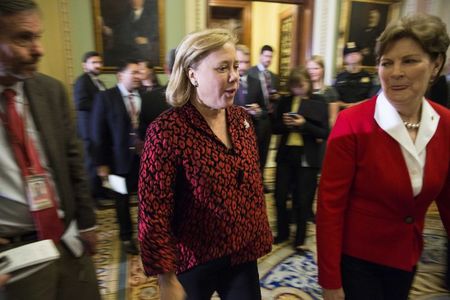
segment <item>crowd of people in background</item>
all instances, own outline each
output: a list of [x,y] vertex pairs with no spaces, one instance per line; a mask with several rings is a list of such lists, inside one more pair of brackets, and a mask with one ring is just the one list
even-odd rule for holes
[[[99,299],[91,256],[95,253],[95,206],[100,206],[104,198],[113,198],[122,248],[129,255],[141,255],[145,274],[158,276],[162,300],[209,299],[216,291],[222,299],[261,299],[257,259],[271,251],[271,244],[290,244],[300,256],[312,250],[306,246],[307,225],[317,223],[317,240],[319,279],[325,300],[356,299],[407,299],[423,244],[422,237],[425,214],[432,201],[436,201],[446,230],[450,233],[450,135],[449,84],[443,70],[450,41],[445,25],[439,18],[427,15],[403,16],[378,33],[374,56],[378,74],[370,74],[362,65],[367,46],[360,46],[358,40],[346,42],[343,51],[344,70],[338,73],[332,86],[325,85],[325,65],[322,56],[312,55],[303,66],[293,66],[284,88],[271,66],[275,50],[269,44],[261,47],[257,64],[251,67],[249,47],[239,43],[232,33],[224,29],[209,29],[189,34],[167,56],[165,72],[169,79],[167,85],[161,85],[154,67],[147,57],[127,57],[124,51],[117,69],[117,84],[109,88],[100,80],[104,55],[90,50],[82,56],[83,73],[75,80],[73,97],[77,123],[71,123],[69,104],[63,87],[58,81],[37,72],[37,62],[43,54],[41,12],[32,0],[0,1],[0,23],[4,29],[0,34],[0,143],[6,150],[0,159],[2,187],[0,213],[0,252],[49,237],[62,255],[56,262],[32,270],[27,278],[8,283],[9,275],[0,273],[0,299],[78,299],[82,290],[86,299]],[[274,190],[265,184],[265,172],[271,140],[275,138],[276,164]],[[86,251],[76,255],[66,229],[75,224]],[[269,226],[265,195],[273,193],[276,222],[274,238]],[[112,174],[123,178],[126,192],[113,192],[108,184]],[[138,219],[134,220],[130,211],[130,198],[134,193],[138,199]],[[106,34],[116,34],[130,27],[118,24],[114,28],[104,27]],[[151,51],[151,38],[142,41],[140,51]],[[44,187],[38,198],[30,189],[36,184]],[[313,206],[318,189],[317,217]],[[133,233],[137,222],[139,246]],[[72,276],[65,276],[65,269],[71,269]]]

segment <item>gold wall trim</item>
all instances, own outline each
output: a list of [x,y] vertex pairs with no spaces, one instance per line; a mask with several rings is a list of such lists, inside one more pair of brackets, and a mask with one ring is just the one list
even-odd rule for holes
[[69,98],[72,94],[72,83],[74,79],[74,69],[72,47],[72,43],[71,39],[72,35],[68,5],[68,0],[58,0],[57,4],[60,14],[61,36],[61,40],[63,43],[64,58],[65,68],[65,82],[68,90]]

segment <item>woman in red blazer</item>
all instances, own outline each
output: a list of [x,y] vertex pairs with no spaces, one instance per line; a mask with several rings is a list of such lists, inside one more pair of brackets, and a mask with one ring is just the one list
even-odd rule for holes
[[317,221],[317,238],[319,273],[319,282],[324,289],[324,299],[407,299],[423,244],[422,235],[425,214],[432,201],[436,200],[446,231],[450,233],[450,110],[425,99],[424,94],[442,69],[450,41],[443,22],[438,17],[423,15],[405,17],[389,26],[378,39],[378,73],[383,88],[378,96],[341,112],[330,135],[319,190]]

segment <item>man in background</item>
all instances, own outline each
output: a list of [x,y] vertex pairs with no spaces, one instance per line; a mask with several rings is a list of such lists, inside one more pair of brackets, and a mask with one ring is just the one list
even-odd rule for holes
[[[271,64],[273,57],[273,48],[268,45],[264,45],[260,50],[259,64],[250,68],[248,71],[248,76],[259,80],[262,89],[264,100],[264,105],[261,107],[262,111],[262,115],[268,115],[268,121],[259,122],[256,126],[256,130],[259,138],[258,142],[260,149],[260,161],[262,170],[264,170],[270,145],[270,141],[272,132],[271,120],[275,110],[276,102],[280,97],[278,93],[279,80],[277,75],[272,72],[268,69]],[[265,192],[269,192],[268,186],[264,185]]]
[[261,85],[260,80],[248,75],[248,71],[250,67],[250,50],[244,45],[236,45],[236,54],[239,65],[240,82],[238,90],[235,97],[235,104],[244,107],[251,116],[254,122],[255,126],[260,162],[261,173],[263,174],[267,155],[267,149],[266,151],[267,143],[266,138],[269,133],[265,131],[270,129],[270,121],[266,104]]
[[338,104],[341,109],[347,108],[367,99],[374,94],[374,86],[370,74],[362,68],[362,55],[359,46],[354,42],[347,42],[343,51],[345,70],[337,75],[334,86],[339,96]]
[[[0,291],[0,299],[16,299],[39,300],[43,299],[94,300],[100,299],[94,265],[90,257],[96,250],[95,215],[90,197],[82,159],[81,148],[71,116],[71,109],[64,88],[60,82],[50,77],[37,72],[37,65],[44,51],[40,40],[43,30],[40,12],[36,3],[31,0],[1,0],[0,5],[0,145],[2,151],[0,158],[0,252],[40,240],[52,239],[61,257],[48,263],[30,267],[26,276],[13,282],[14,274]],[[70,243],[79,238],[84,242],[86,252],[82,253],[75,251],[78,243]],[[35,195],[31,187],[37,184],[45,188]],[[70,225],[75,226],[72,235],[67,229]]]
[[91,193],[92,197],[99,203],[101,199],[106,198],[105,190],[102,187],[100,178],[97,175],[96,168],[93,161],[92,144],[90,136],[90,129],[91,131],[90,121],[91,113],[95,96],[98,92],[106,89],[105,85],[98,77],[101,73],[103,65],[102,57],[96,51],[89,51],[84,54],[82,60],[82,65],[84,73],[76,79],[74,87],[74,97],[76,113],[78,135],[82,139],[84,147],[84,159],[85,167],[88,173]]
[[133,237],[133,226],[130,213],[130,194],[137,191],[137,186],[140,156],[144,142],[138,137],[137,132],[139,121],[139,117],[144,95],[138,91],[141,83],[138,62],[134,60],[125,60],[119,67],[117,75],[119,83],[114,87],[97,94],[91,118],[92,126],[92,139],[94,146],[94,159],[98,175],[104,181],[108,181],[108,176],[112,174],[117,175],[125,179],[127,190],[125,194],[114,193],[116,214],[119,225],[119,234],[124,249],[128,254],[138,255],[138,250]]
[[368,24],[359,34],[356,38],[361,49],[362,59],[362,65],[367,66],[376,66],[376,58],[375,49],[376,41],[379,35],[383,32],[384,28],[381,27],[380,20],[381,17],[379,9],[373,8],[369,10],[369,12],[367,20]]

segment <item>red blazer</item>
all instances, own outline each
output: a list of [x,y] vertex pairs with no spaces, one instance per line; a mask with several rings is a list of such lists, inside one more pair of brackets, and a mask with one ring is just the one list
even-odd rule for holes
[[361,104],[341,112],[330,135],[319,188],[317,223],[317,239],[319,274],[319,282],[323,288],[334,289],[341,287],[341,278],[340,261],[343,254],[391,267],[410,271],[419,259],[423,245],[422,234],[426,212],[432,201],[436,200],[443,221],[448,234],[450,229],[450,110],[430,102],[435,111],[441,116],[436,132],[426,147],[426,157],[422,191],[414,198],[408,171],[400,146],[395,140],[379,127],[374,118],[376,96]]

